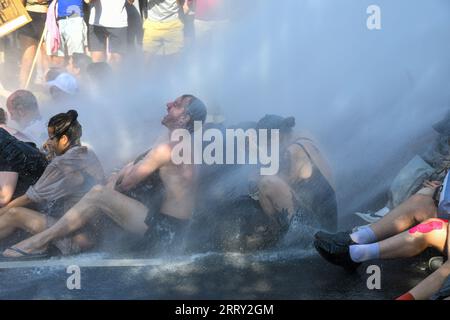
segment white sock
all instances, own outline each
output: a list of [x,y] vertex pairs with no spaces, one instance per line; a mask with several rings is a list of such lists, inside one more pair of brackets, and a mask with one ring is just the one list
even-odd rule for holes
[[362,262],[375,259],[378,259],[380,255],[380,250],[379,243],[373,243],[371,244],[356,245],[352,245],[349,247],[350,255],[351,259],[355,262]]
[[355,232],[350,235],[351,239],[356,243],[361,244],[366,244],[373,243],[377,241],[377,237],[369,226],[365,226],[360,228]]

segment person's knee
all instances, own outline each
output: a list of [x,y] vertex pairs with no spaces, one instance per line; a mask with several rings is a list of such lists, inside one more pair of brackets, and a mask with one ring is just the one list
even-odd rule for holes
[[8,220],[10,224],[16,226],[20,226],[22,223],[26,218],[22,213],[21,208],[11,208],[4,214],[4,218]]
[[433,198],[427,195],[418,194],[414,194],[409,198],[409,202],[411,206],[412,205],[418,208],[420,208],[434,206],[434,203]]
[[409,234],[415,237],[418,237],[422,239],[427,243],[431,243],[433,239],[436,235],[436,232],[446,231],[447,227],[446,223],[440,219],[432,218],[428,219],[421,223],[408,230]]
[[283,182],[279,177],[273,176],[265,176],[260,179],[260,180],[258,184],[258,188],[259,190],[263,195],[267,195],[273,193],[277,190],[278,190],[284,186]]
[[436,207],[433,200],[430,196],[416,194],[410,197],[408,202],[410,206],[408,213],[414,217],[417,222],[421,222],[436,216]]

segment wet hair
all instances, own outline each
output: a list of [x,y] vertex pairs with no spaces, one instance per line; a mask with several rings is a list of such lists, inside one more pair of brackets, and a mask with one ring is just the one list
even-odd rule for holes
[[27,90],[18,90],[14,92],[8,97],[6,104],[8,109],[16,109],[20,106],[25,111],[38,113],[38,103],[36,98],[33,93]]
[[83,73],[87,72],[87,69],[90,64],[92,64],[92,60],[88,55],[81,53],[73,53],[72,58],[72,63],[76,68],[80,69],[81,73]]
[[199,99],[193,95],[187,94],[186,94],[182,96],[183,101],[186,98],[190,98],[190,102],[189,103],[186,107],[186,112],[190,117],[190,121],[187,125],[188,130],[191,132],[194,130],[194,122],[196,121],[200,121],[203,123],[205,122],[207,114],[207,109],[204,103]]
[[292,129],[295,125],[295,119],[294,117],[290,117],[284,118],[280,116],[276,115],[267,115],[258,121],[256,128],[259,129],[276,129],[280,130],[280,133],[288,133],[292,131]]
[[55,80],[60,74],[64,72],[65,71],[60,68],[54,67],[51,67],[48,71],[45,76],[45,81],[47,82]]
[[0,124],[6,124],[7,120],[7,115],[6,111],[2,108],[0,108]]
[[48,123],[48,127],[54,129],[54,135],[60,139],[65,134],[68,138],[71,144],[78,144],[82,135],[82,127],[77,119],[78,115],[77,111],[73,110],[69,110],[69,111],[65,113],[61,113],[54,116],[50,119]]
[[110,81],[112,74],[113,76],[113,71],[111,67],[108,63],[104,62],[95,62],[97,63],[92,63],[87,66],[86,71],[91,80],[99,84],[106,80],[106,81]]

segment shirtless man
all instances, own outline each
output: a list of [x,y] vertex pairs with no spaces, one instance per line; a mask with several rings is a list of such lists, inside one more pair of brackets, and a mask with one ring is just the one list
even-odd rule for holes
[[[193,165],[185,164],[175,165],[172,161],[171,154],[174,143],[169,141],[161,143],[151,150],[141,159],[127,165],[116,175],[112,176],[106,186],[100,185],[95,186],[56,223],[48,229],[14,246],[18,251],[7,250],[2,254],[7,257],[20,257],[19,251],[27,253],[37,253],[45,251],[49,243],[53,240],[61,238],[81,228],[101,212],[105,214],[126,231],[143,238],[149,248],[159,245],[172,249],[177,247],[192,215],[195,200],[194,169]],[[204,121],[206,117],[206,107],[199,99],[191,95],[184,95],[167,104],[167,115],[162,119],[162,124],[168,128],[170,134],[177,129],[186,129],[192,132],[194,121]],[[163,196],[159,206],[158,195],[157,189],[161,189]],[[140,192],[141,186],[151,184],[146,192]]]

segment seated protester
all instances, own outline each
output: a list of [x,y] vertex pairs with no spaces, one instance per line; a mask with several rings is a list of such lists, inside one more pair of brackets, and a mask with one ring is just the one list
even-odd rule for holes
[[17,90],[9,96],[6,103],[8,111],[12,120],[16,122],[21,132],[30,138],[36,145],[39,149],[43,145],[46,139],[46,127],[41,117],[37,100],[31,91],[24,90]]
[[[444,254],[448,256],[449,244],[448,236],[449,228],[448,220],[437,218],[430,218],[409,229],[378,242],[370,228],[368,228],[361,233],[352,234],[351,238],[356,242],[348,240],[346,248],[344,245],[345,237],[341,237],[341,245],[336,245],[333,241],[333,237],[327,238],[322,236],[316,240],[315,245],[320,254],[330,262],[344,267],[349,270],[354,269],[363,262],[375,259],[385,259],[406,258],[416,256],[428,248],[432,247]],[[428,277],[407,293],[398,298],[400,300],[416,300],[428,299],[439,290],[444,283],[446,279],[450,274],[450,262],[448,261]],[[403,224],[408,220],[408,216],[403,216],[403,219],[397,219],[398,224]],[[439,184],[429,185],[429,189],[433,191],[439,187]],[[400,206],[411,206],[411,204],[404,203]]]
[[80,85],[82,85],[86,80],[87,82],[87,70],[88,66],[92,63],[92,59],[88,55],[81,53],[74,53],[69,59],[68,63],[66,67],[66,71],[76,78]]
[[110,65],[106,62],[96,62],[91,64],[87,66],[86,72],[87,78],[87,86],[85,82],[85,87],[88,91],[87,92],[93,99],[109,93],[113,85],[115,77],[113,70]]
[[[113,175],[106,186],[98,185],[93,188],[59,220],[51,227],[40,233],[14,246],[14,250],[6,250],[3,255],[9,257],[17,257],[45,251],[51,241],[62,238],[79,230],[101,213],[105,214],[126,231],[139,237],[144,248],[140,247],[137,249],[156,250],[164,250],[179,249],[184,233],[192,215],[195,201],[195,176],[194,165],[188,164],[175,164],[172,160],[172,149],[178,142],[167,141],[161,143],[134,162],[128,164],[117,175]],[[184,95],[167,104],[167,114],[161,123],[169,129],[169,137],[175,129],[185,129],[192,133],[194,129],[194,122],[199,120],[203,123],[206,117],[206,107],[199,99],[191,95]]]
[[412,158],[409,162],[398,174],[392,182],[389,192],[389,201],[384,207],[376,212],[371,212],[365,213],[357,212],[356,215],[369,222],[373,223],[381,218],[392,209],[399,205],[420,190],[423,184],[426,180],[433,181],[438,181],[443,179],[447,171],[450,167],[450,111],[442,120],[431,126],[438,135],[434,139],[423,152],[419,152],[416,156]]
[[280,168],[277,175],[257,177],[256,186],[256,193],[254,198],[258,200],[263,210],[272,220],[276,232],[284,233],[295,215],[301,222],[310,226],[330,230],[335,230],[337,223],[337,205],[335,192],[332,184],[331,171],[326,161],[312,139],[308,138],[304,135],[295,135],[293,131],[295,121],[294,117],[284,118],[274,115],[267,115],[257,123],[257,129],[267,129],[270,143],[270,130],[278,128],[280,135]]
[[[331,263],[339,265],[350,271],[354,270],[359,266],[360,262],[376,257],[381,258],[388,258],[398,253],[390,249],[390,245],[395,243],[394,239],[406,239],[413,242],[415,241],[414,237],[422,235],[425,236],[434,230],[436,226],[440,226],[442,223],[438,221],[430,224],[425,222],[430,219],[434,222],[438,215],[437,207],[439,196],[439,190],[441,185],[441,181],[426,181],[421,190],[397,207],[392,210],[380,220],[368,226],[359,227],[355,232],[342,232],[331,234],[324,232],[318,232],[315,236],[314,246],[322,257]],[[420,253],[425,247],[419,250],[411,242],[411,246],[403,245],[403,256],[411,256]],[[391,250],[389,253],[385,253],[384,248]],[[406,231],[413,226],[409,233]],[[441,227],[435,229],[441,231]],[[424,230],[429,231],[421,233]]]
[[[103,169],[94,152],[81,145],[80,140],[82,133],[82,129],[77,119],[78,115],[76,111],[71,110],[66,113],[57,114],[51,118],[48,124],[48,144],[54,151],[56,155],[37,182],[28,189],[25,194],[12,201],[5,207],[0,210],[0,237],[3,238],[10,235],[18,229],[22,229],[33,234],[41,232],[53,224],[63,215],[65,211],[78,201],[87,192],[95,185],[104,181],[104,174]],[[75,253],[92,245],[93,230],[84,228],[62,240],[55,242],[55,246],[64,254]],[[38,212],[29,208],[32,204],[40,204],[45,213]],[[19,249],[9,248],[10,251],[22,253]]]
[[57,76],[54,80],[47,82],[49,88],[50,94],[54,103],[59,104],[64,104],[69,105],[76,100],[77,96],[79,92],[78,83],[75,77],[68,73],[63,72]]
[[30,138],[24,134],[17,130],[7,125],[8,120],[8,116],[6,112],[3,108],[0,108],[0,127],[16,138],[21,141],[28,142],[34,144],[34,143],[31,138]]
[[37,181],[44,171],[47,165],[47,161],[44,154],[41,153],[30,139],[20,132],[6,125],[6,112],[0,108],[0,148],[2,151],[0,154],[0,207],[3,207],[11,201],[24,194],[29,187]]

